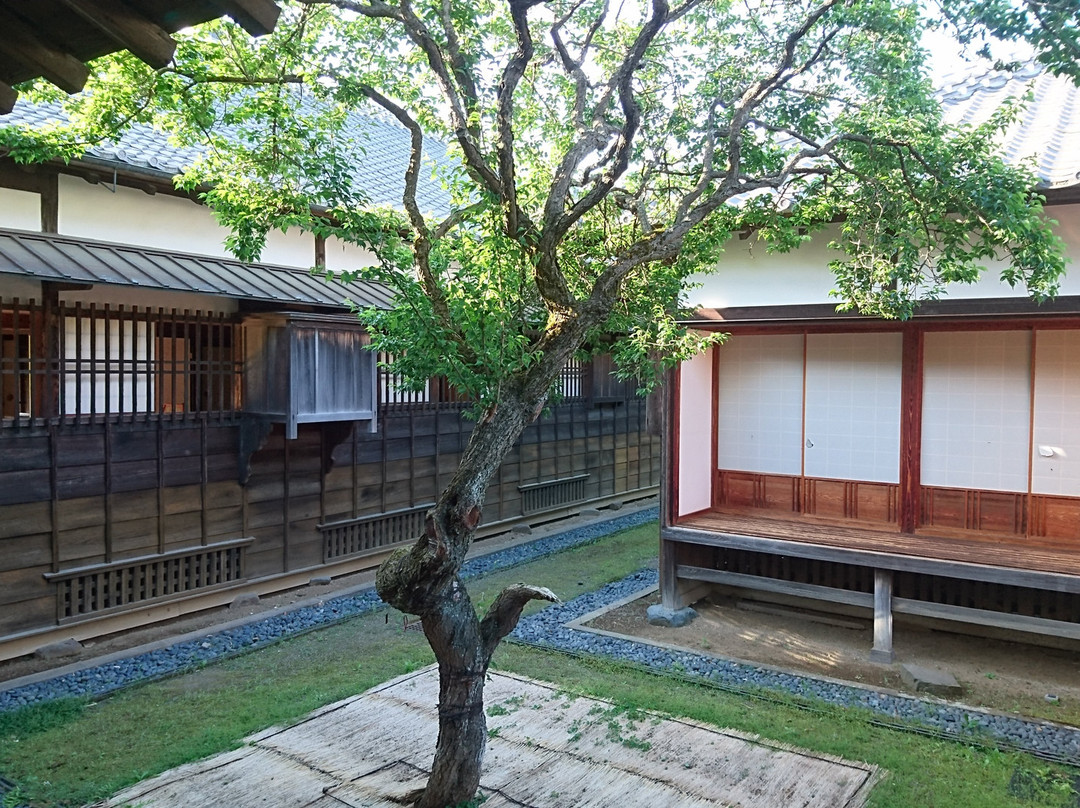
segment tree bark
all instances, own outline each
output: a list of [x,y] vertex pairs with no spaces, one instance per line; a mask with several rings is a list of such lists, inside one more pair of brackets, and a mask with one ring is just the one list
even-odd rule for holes
[[[523,430],[541,412],[550,382],[538,371],[523,383],[524,392],[508,394],[476,423],[456,473],[427,517],[425,532],[413,546],[396,551],[378,570],[375,587],[383,600],[402,611],[420,616],[426,636],[438,660],[440,680],[439,734],[429,782],[414,804],[419,808],[442,808],[467,802],[476,794],[487,736],[483,700],[484,680],[497,643],[515,628],[524,605],[531,599],[558,600],[550,590],[522,585],[511,586],[499,595],[481,622],[458,574],[480,518],[487,486]],[[575,346],[544,358],[559,368]]]

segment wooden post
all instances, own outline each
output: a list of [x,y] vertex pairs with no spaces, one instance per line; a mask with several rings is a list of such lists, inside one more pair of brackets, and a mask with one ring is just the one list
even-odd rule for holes
[[894,662],[893,639],[892,603],[893,576],[890,570],[874,569],[874,600],[873,647],[870,653],[870,661],[888,664]]

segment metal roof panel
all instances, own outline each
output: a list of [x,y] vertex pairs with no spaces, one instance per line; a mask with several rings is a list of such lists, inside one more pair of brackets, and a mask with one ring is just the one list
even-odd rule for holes
[[249,264],[238,261],[45,234],[0,229],[0,273],[42,280],[58,280],[199,293],[231,298],[346,308],[345,299],[351,299],[363,306],[389,308],[393,299],[388,289],[378,284],[365,282],[346,285],[291,268],[265,264]]

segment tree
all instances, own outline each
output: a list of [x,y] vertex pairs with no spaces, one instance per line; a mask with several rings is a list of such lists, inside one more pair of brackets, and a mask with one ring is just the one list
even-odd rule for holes
[[[415,544],[397,552],[378,570],[377,591],[390,605],[420,616],[440,670],[439,736],[431,778],[415,804],[429,808],[464,802],[476,793],[486,734],[482,694],[491,655],[531,599],[555,600],[550,590],[524,585],[510,587],[479,617],[458,572],[480,519],[487,484],[525,427],[543,411],[565,362],[592,345],[609,344],[623,372],[653,383],[664,369],[702,346],[677,323],[687,278],[713,264],[730,234],[751,229],[773,250],[790,250],[832,225],[839,304],[884,317],[909,317],[918,301],[978,276],[982,260],[1008,255],[1004,278],[1043,300],[1054,293],[1064,260],[1040,209],[1032,174],[993,155],[993,135],[1023,111],[1019,103],[1003,108],[983,127],[952,128],[943,124],[918,39],[928,23],[918,3],[901,0],[653,0],[647,8],[598,0],[420,0],[293,0],[273,36],[253,41],[229,23],[210,24],[184,38],[172,65],[156,71],[122,55],[100,59],[91,93],[75,99],[72,125],[34,133],[6,130],[1,141],[19,160],[71,154],[135,121],[152,121],[207,152],[179,181],[197,189],[232,231],[230,246],[242,257],[255,258],[271,228],[299,228],[371,247],[380,261],[349,274],[391,285],[399,305],[391,312],[362,311],[377,347],[395,356],[395,369],[415,383],[440,374],[475,401],[477,419],[457,473],[442,492]],[[363,151],[346,126],[353,111],[367,106],[406,129],[412,148],[398,210],[369,207],[352,175]],[[997,0],[947,0],[953,19],[969,32],[1002,29]],[[424,210],[418,192],[432,175],[451,194],[450,210]],[[451,159],[430,165],[428,137],[449,143]]]

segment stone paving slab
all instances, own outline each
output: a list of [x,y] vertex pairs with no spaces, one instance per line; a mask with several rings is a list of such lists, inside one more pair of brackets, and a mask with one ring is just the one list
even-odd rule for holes
[[[876,766],[797,749],[751,735],[642,711],[628,711],[601,700],[569,695],[552,685],[504,673],[492,673],[486,685],[490,735],[481,782],[486,805],[528,808],[649,808],[677,805],[684,808],[860,808],[882,773]],[[244,747],[171,770],[122,791],[100,806],[138,805],[142,808],[185,808],[195,804],[271,808],[335,805],[400,808],[400,796],[425,781],[436,738],[437,670],[432,666],[319,710],[291,727],[270,729],[247,738]]]

